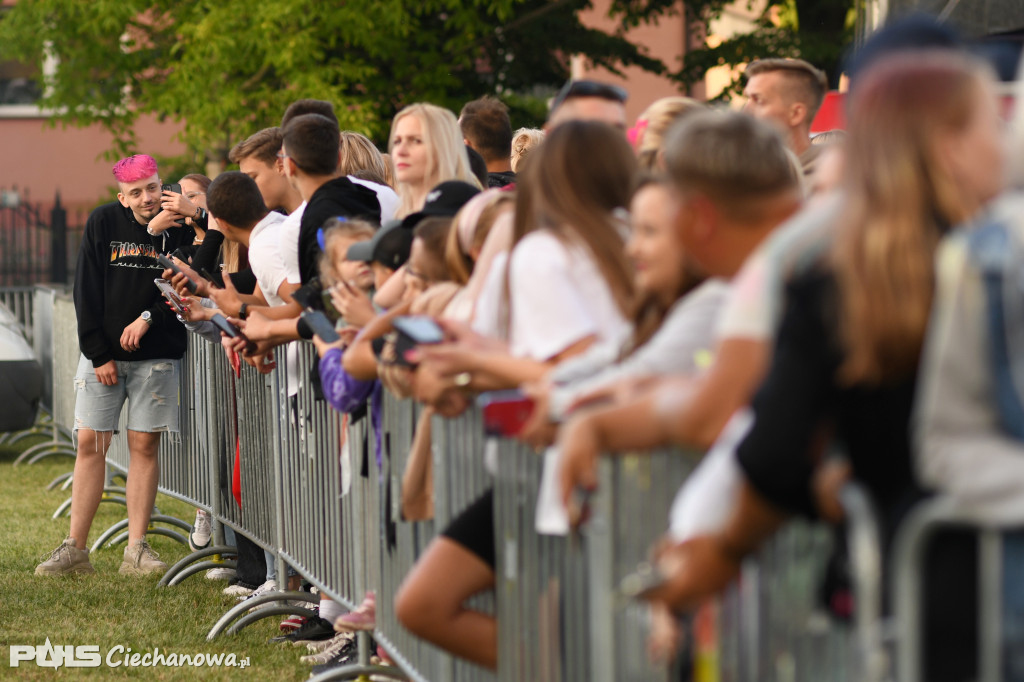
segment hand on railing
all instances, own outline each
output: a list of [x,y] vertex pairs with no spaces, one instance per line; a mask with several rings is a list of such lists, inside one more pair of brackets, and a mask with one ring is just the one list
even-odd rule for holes
[[580,415],[569,420],[560,431],[557,446],[561,452],[560,485],[562,499],[567,508],[571,505],[578,489],[590,491],[596,490],[598,485],[597,464],[600,448],[596,431],[585,415]]
[[846,516],[840,496],[842,489],[852,478],[852,470],[849,463],[845,458],[829,457],[819,465],[814,474],[812,485],[818,510],[821,517],[831,523],[841,523]]
[[558,424],[552,421],[549,416],[552,385],[547,379],[542,381],[525,384],[521,387],[522,392],[534,401],[534,407],[532,413],[524,425],[517,438],[531,446],[536,450],[540,450],[554,444],[558,434]]

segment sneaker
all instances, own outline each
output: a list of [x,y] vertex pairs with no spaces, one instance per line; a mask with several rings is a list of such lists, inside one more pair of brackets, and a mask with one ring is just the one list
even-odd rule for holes
[[274,643],[287,642],[299,646],[331,640],[336,635],[330,622],[315,615],[311,615],[297,630],[288,634],[272,638],[270,642]]
[[311,664],[325,664],[333,661],[342,654],[348,654],[358,649],[354,635],[350,633],[340,633],[330,639],[330,645],[318,653],[302,656],[300,660],[304,663]]
[[230,585],[222,590],[222,593],[229,596],[244,597],[250,595],[257,588],[251,587],[246,583],[237,582],[237,583]]
[[248,601],[269,593],[278,591],[278,581],[268,581],[254,590],[248,595],[244,597],[239,597],[239,601]]
[[158,559],[158,554],[153,550],[144,538],[125,548],[123,561],[118,572],[123,575],[142,575],[166,572],[168,568],[166,564]]
[[207,571],[205,575],[206,579],[211,580],[230,580],[236,577],[236,570],[229,568],[212,568]]
[[198,508],[192,530],[189,534],[188,539],[189,547],[194,551],[198,551],[206,548],[210,546],[212,531],[208,512]]
[[35,570],[35,575],[93,574],[95,571],[88,558],[89,550],[81,550],[76,547],[74,539],[69,536],[38,565]]
[[280,630],[287,633],[293,632],[301,627],[308,619],[307,617],[298,615],[291,615],[283,620],[279,625]]
[[357,662],[358,658],[358,646],[356,640],[352,639],[330,659],[323,663],[312,666],[310,678],[312,678],[337,668]]
[[335,621],[334,627],[337,632],[366,631],[372,631],[375,627],[375,604],[365,602],[355,610],[338,617]]

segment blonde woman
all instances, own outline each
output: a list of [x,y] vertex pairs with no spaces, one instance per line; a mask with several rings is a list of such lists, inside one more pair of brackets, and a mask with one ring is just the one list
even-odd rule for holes
[[419,103],[405,107],[394,117],[389,143],[389,151],[393,164],[396,187],[400,200],[396,218],[402,218],[421,209],[430,190],[445,180],[461,180],[482,189],[471,170],[462,134],[454,114],[448,110],[431,104]]
[[659,99],[654,102],[639,116],[635,125],[627,132],[627,136],[634,146],[641,169],[647,171],[662,170],[661,147],[665,134],[671,125],[689,113],[705,110],[707,105],[688,97],[674,96]]

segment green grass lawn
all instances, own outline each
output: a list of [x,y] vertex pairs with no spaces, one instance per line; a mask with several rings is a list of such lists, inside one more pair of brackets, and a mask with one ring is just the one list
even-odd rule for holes
[[[71,493],[44,490],[47,483],[74,466],[68,457],[52,457],[34,465],[13,467],[18,451],[0,444],[0,679],[52,680],[89,676],[100,679],[131,677],[158,680],[268,680],[295,680],[307,678],[310,668],[298,660],[305,651],[286,645],[270,645],[267,639],[278,634],[279,617],[271,617],[248,627],[237,635],[223,635],[213,642],[206,642],[206,632],[235,601],[219,591],[227,584],[195,575],[176,587],[157,588],[159,576],[127,577],[118,574],[124,545],[100,550],[90,557],[97,574],[64,578],[35,577],[34,566],[62,541],[68,530],[68,517],[52,520],[51,515]],[[34,662],[22,662],[17,669],[10,668],[10,645],[43,645],[48,637],[52,645],[98,645],[101,658],[105,661],[109,650],[119,645],[146,654],[158,647],[162,654],[233,653],[240,660],[249,657],[248,669],[225,667],[111,667],[59,669],[37,667]],[[169,566],[190,552],[187,547],[163,536],[150,536],[150,543]],[[124,518],[124,506],[103,502],[93,525],[90,543],[106,528]],[[161,512],[192,523],[194,508],[160,494],[156,502]]]

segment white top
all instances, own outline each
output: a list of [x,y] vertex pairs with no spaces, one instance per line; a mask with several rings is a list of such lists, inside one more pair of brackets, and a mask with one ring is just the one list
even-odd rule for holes
[[648,341],[620,361],[622,350],[605,347],[576,356],[560,364],[550,375],[555,386],[551,393],[550,416],[557,421],[563,419],[571,403],[579,397],[629,377],[651,376],[668,373],[679,373],[694,375],[707,368],[715,345],[714,328],[730,289],[729,285],[721,279],[710,279],[673,304],[660,327]]
[[611,291],[585,246],[568,246],[548,231],[540,230],[527,235],[514,248],[510,261],[510,320],[509,339],[511,355],[547,361],[575,343],[594,335],[598,344],[613,344],[617,349],[629,336],[630,326],[618,309]]
[[280,227],[286,218],[280,214],[272,211],[252,228],[249,240],[249,261],[261,290],[269,305],[274,306],[282,305],[284,301],[278,296],[278,289],[287,279],[287,272],[282,255]]
[[[631,328],[617,307],[611,291],[586,247],[579,245],[567,245],[548,231],[540,230],[527,235],[514,248],[509,260],[510,276],[509,284],[511,312],[509,332],[510,351],[513,355],[546,361],[583,339],[595,337],[594,347],[620,348],[629,336]],[[539,533],[565,535],[568,531],[568,517],[558,491],[559,452],[553,447],[547,449],[536,511],[536,529]],[[502,285],[503,278],[496,279]]]
[[287,281],[292,284],[301,284],[301,279],[299,265],[299,249],[298,245],[301,219],[307,204],[304,200],[297,208],[283,220],[278,230],[280,237],[280,249],[281,255],[287,275]]
[[349,175],[348,179],[353,182],[369,188],[376,193],[381,213],[381,224],[394,219],[400,202],[398,195],[391,187]]

